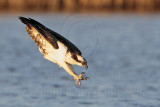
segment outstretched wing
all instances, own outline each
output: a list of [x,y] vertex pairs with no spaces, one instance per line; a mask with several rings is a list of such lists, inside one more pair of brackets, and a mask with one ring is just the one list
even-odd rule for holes
[[69,52],[72,52],[70,53],[81,55],[81,51],[72,43],[68,40],[59,34],[48,28],[43,25],[35,20],[31,18],[29,18],[30,22],[34,23],[35,25],[40,26],[43,30],[44,31],[50,34],[46,37],[49,41],[54,41],[51,39],[55,39],[59,41],[65,45],[66,46],[67,46]]
[[[27,31],[33,40],[36,42],[37,46],[39,45],[39,41],[35,41],[35,40],[38,36],[36,35],[41,35],[41,38],[45,38],[55,49],[58,49],[59,47],[57,43],[57,41],[59,41],[64,44],[67,48],[67,52],[73,53],[72,54],[72,58],[76,60],[77,61],[78,61],[77,54],[80,55],[82,55],[80,50],[72,43],[68,40],[59,34],[50,29],[46,27],[40,23],[33,19],[29,18],[28,19],[23,17],[19,17],[19,18],[23,23],[27,25]],[[42,42],[41,45],[43,44]],[[37,40],[39,40],[38,38]]]
[[29,18],[29,19],[23,17],[19,17],[19,18],[23,23],[27,25],[26,29],[31,38],[34,40],[38,47],[40,47],[44,45],[45,45],[44,40],[48,41],[55,49],[56,49],[60,48],[58,46],[56,37],[54,37],[51,33],[46,30],[47,28],[38,22],[34,20]]

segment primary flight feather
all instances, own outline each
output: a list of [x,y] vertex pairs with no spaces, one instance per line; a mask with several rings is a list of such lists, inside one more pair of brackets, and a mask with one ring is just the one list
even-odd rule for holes
[[76,84],[74,85],[81,85],[81,80],[87,80],[88,77],[83,77],[83,72],[79,75],[78,75],[75,73],[73,68],[72,65],[77,65],[85,67],[86,69],[88,68],[87,63],[87,62],[83,57],[81,52],[75,45],[65,38],[59,34],[46,27],[37,21],[31,18],[19,17],[19,18],[26,26],[26,30],[38,47],[40,52],[44,55],[44,58],[57,64],[61,67],[65,69],[70,75],[74,77],[73,79],[76,80]]

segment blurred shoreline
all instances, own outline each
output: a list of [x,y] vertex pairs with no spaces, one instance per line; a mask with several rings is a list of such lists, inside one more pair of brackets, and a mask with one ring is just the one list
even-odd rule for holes
[[62,12],[67,13],[65,12],[74,13],[80,12],[78,13],[93,12],[107,13],[110,12],[129,12],[144,13],[148,12],[152,13],[156,12],[160,12],[160,0],[0,0],[0,13],[6,13],[6,12],[10,13],[14,13],[29,12],[29,13],[34,12]]

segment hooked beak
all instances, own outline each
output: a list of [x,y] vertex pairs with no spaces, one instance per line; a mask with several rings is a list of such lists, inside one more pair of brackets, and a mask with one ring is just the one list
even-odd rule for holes
[[88,65],[86,63],[85,67],[87,71],[88,68]]
[[82,64],[84,68],[85,67],[87,71],[88,67],[87,62],[83,62]]

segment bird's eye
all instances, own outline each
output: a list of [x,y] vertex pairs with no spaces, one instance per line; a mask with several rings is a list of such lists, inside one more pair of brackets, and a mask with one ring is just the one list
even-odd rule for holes
[[86,65],[86,64],[85,60],[83,63],[82,61],[82,65]]

